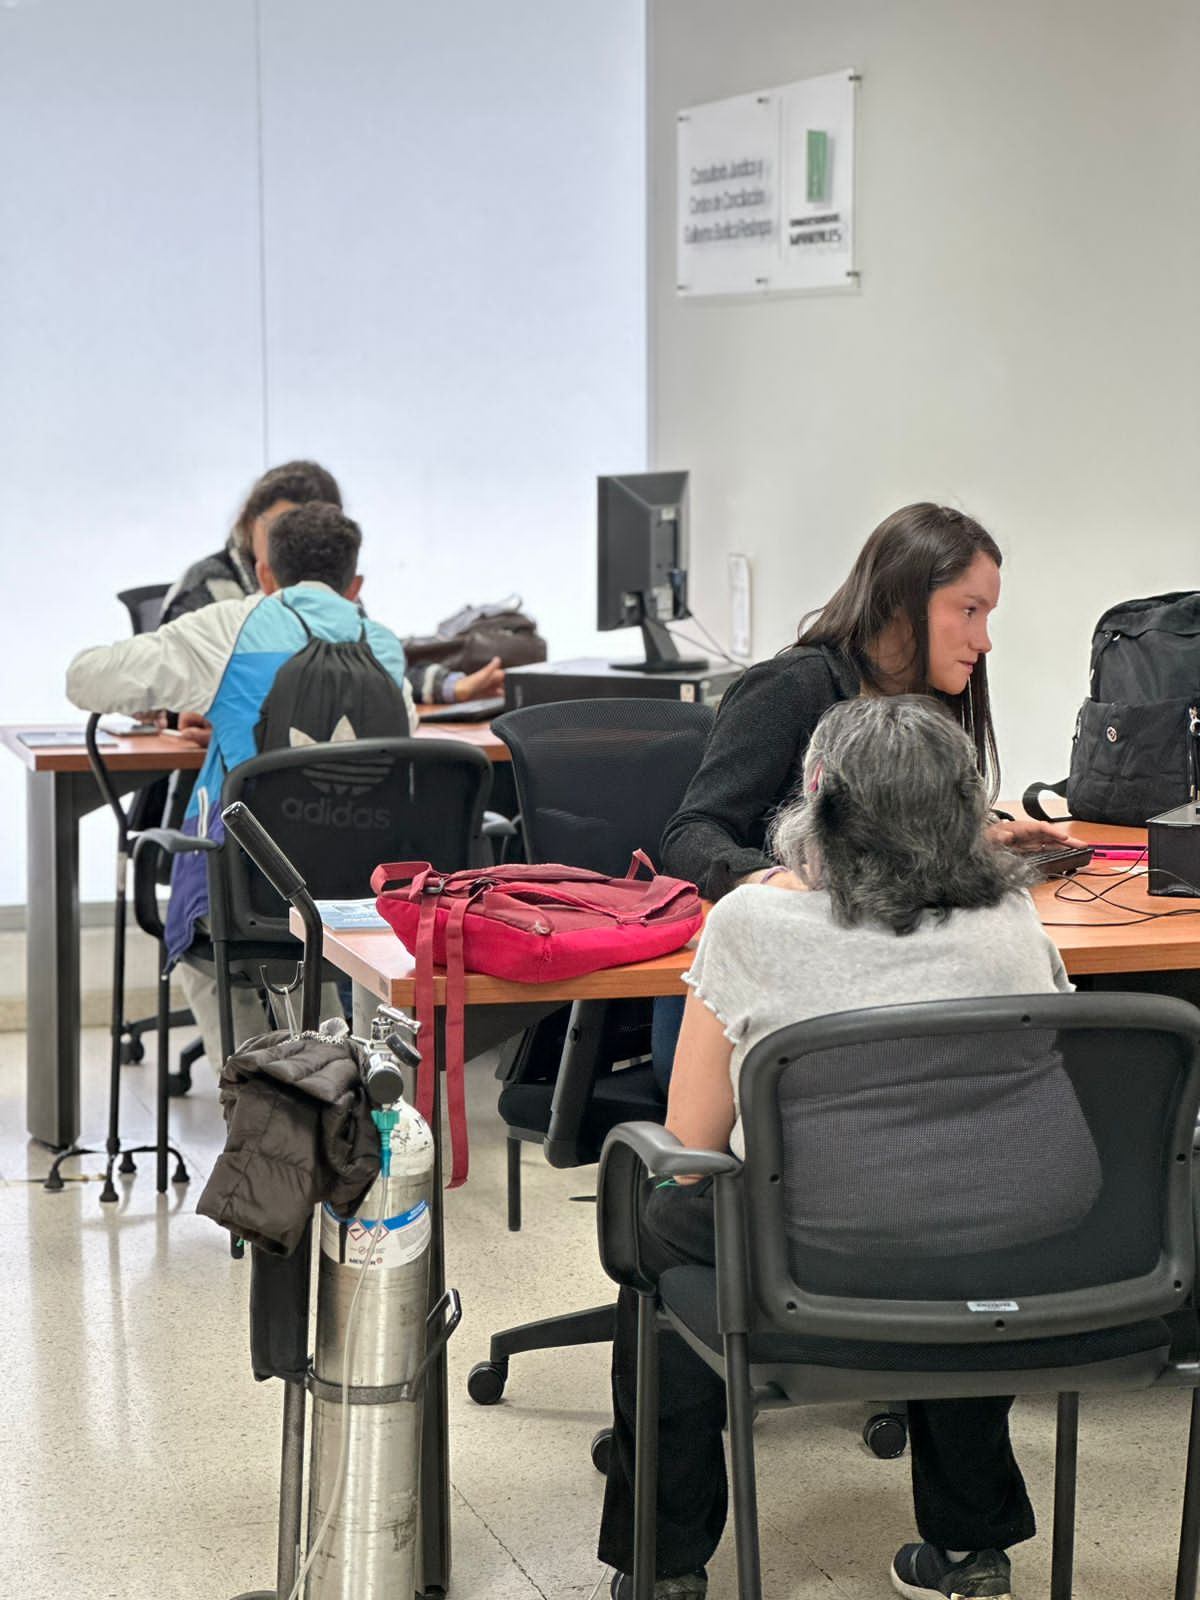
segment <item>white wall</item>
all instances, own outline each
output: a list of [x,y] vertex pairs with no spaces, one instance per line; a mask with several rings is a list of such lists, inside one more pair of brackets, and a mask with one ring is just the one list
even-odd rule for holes
[[[366,604],[402,632],[423,632],[463,603],[521,591],[558,655],[593,648],[594,475],[645,464],[644,23],[642,0],[451,0],[436,6],[365,0],[20,0],[0,8],[0,528],[6,596],[0,720],[71,719],[61,691],[64,664],[77,647],[126,632],[115,589],[165,579],[221,542],[247,485],[270,462],[310,453],[334,470],[365,535]],[[0,761],[0,905],[25,899],[23,775],[11,757]],[[84,898],[109,894],[111,830],[98,818],[85,825]]]
[[[1085,692],[1088,641],[1095,618],[1113,600],[1161,589],[1200,587],[1200,376],[1200,98],[1200,11],[1191,0],[1012,0],[1003,8],[973,0],[738,0],[651,0],[650,83],[653,282],[651,304],[652,432],[655,464],[692,469],[693,594],[696,611],[727,638],[725,554],[739,549],[753,555],[756,655],[770,654],[793,637],[798,616],[827,599],[869,530],[895,506],[930,498],[964,506],[992,529],[1007,557],[990,666],[1007,791],[1065,772],[1074,712]],[[859,295],[681,303],[674,295],[674,118],[678,108],[853,65],[862,72],[857,152]]]

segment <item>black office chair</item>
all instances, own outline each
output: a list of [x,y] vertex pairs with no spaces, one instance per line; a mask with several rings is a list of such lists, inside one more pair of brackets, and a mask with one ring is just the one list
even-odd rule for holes
[[[614,1130],[601,1159],[598,1219],[602,1260],[611,1278],[639,1293],[636,1566],[641,1597],[652,1592],[657,1434],[657,1331],[672,1327],[727,1385],[739,1595],[746,1600],[761,1594],[752,1423],[755,1409],[862,1399],[886,1386],[918,1399],[1052,1391],[1059,1394],[1051,1600],[1067,1600],[1071,1591],[1078,1392],[1197,1382],[1197,1327],[1194,1307],[1193,1139],[1200,1093],[1200,1011],[1177,1000],[1134,996],[1038,995],[880,1008],[830,1016],[780,1029],[749,1052],[740,1080],[746,1157],[686,1150],[662,1128],[647,1123]],[[976,1156],[957,1139],[943,1182],[932,1184],[929,1162],[906,1159],[916,1104],[934,1126],[963,1114],[965,1086],[977,1085],[981,1066],[995,1082],[1005,1062],[1053,1061],[1056,1049],[1095,1143],[1103,1181],[1085,1218],[1050,1237],[1028,1238],[1040,1198],[1031,1186],[980,1181],[990,1150],[1003,1162],[1014,1141],[989,1145],[989,1121],[1004,1102],[999,1093],[972,1110]],[[685,1174],[714,1176],[717,1264],[673,1267],[654,1282],[641,1261],[638,1215],[647,1182]],[[854,1220],[855,1247],[835,1251],[806,1231],[821,1209],[802,1180],[816,1161],[822,1173],[855,1173],[852,1208],[843,1183],[830,1196],[829,1218]],[[1195,1595],[1200,1444],[1194,1401],[1177,1598]],[[816,1131],[809,1108],[830,1082],[883,1091],[861,1116]],[[935,1253],[929,1241],[951,1225],[964,1230],[959,1248]],[[957,1181],[958,1164],[977,1176]]]
[[[715,713],[704,705],[657,699],[608,699],[545,704],[507,712],[491,725],[511,750],[527,860],[562,862],[614,875],[624,875],[636,848],[656,853],[658,840],[698,766]],[[520,1143],[539,1142],[552,1166],[571,1167],[595,1163],[609,1129],[627,1120],[663,1120],[666,1106],[649,1064],[651,1001],[575,1002],[526,1034],[508,1063],[497,1107],[507,1127],[509,1229],[520,1228]],[[511,1354],[612,1339],[612,1309],[607,1305],[499,1332],[492,1337],[488,1360],[472,1368],[467,1391],[480,1404],[496,1403],[503,1394]]]
[[[225,777],[220,809],[243,800],[285,855],[299,866],[314,900],[369,896],[374,866],[387,859],[428,859],[451,871],[479,860],[481,819],[490,783],[490,765],[483,751],[453,740],[385,738],[270,751],[240,764]],[[185,959],[215,973],[221,1008],[222,1050],[226,1057],[235,1048],[230,987],[234,981],[275,986],[294,977],[301,947],[288,926],[287,908],[241,850],[162,829],[149,837],[172,856],[203,848],[208,853],[209,937],[195,942]]]
[[172,585],[167,584],[151,584],[119,591],[116,597],[125,606],[129,616],[133,634],[138,635],[153,631],[158,627],[165,599]]

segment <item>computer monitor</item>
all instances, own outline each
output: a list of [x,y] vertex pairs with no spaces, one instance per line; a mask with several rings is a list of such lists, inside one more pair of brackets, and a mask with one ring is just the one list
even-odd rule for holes
[[706,658],[683,659],[666,625],[669,620],[681,620],[690,615],[687,600],[687,472],[659,472],[598,478],[598,628],[603,631],[640,626],[647,652],[643,661],[613,661],[612,668],[643,672],[702,670],[709,664]]

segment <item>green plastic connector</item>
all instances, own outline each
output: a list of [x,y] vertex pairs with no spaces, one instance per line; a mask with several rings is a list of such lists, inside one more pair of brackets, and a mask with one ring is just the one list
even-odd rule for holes
[[399,1112],[395,1109],[372,1109],[371,1116],[380,1134],[381,1148],[381,1175],[386,1178],[390,1175],[391,1148],[390,1141],[391,1134],[399,1119]]

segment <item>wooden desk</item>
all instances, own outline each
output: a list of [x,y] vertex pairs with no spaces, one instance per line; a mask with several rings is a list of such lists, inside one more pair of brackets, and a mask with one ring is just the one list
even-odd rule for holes
[[[79,820],[103,804],[91,773],[84,745],[29,748],[20,741],[21,727],[0,727],[0,742],[26,767],[27,850],[26,966],[27,976],[27,1129],[33,1137],[55,1148],[69,1144],[79,1133],[80,927],[78,874]],[[204,752],[186,741],[165,734],[120,738],[102,749],[118,794],[125,794],[178,770],[199,770]]]
[[[1047,930],[1072,976],[1200,969],[1200,902],[1148,896],[1143,876],[1127,876],[1118,884],[1119,863],[1096,863],[1086,876],[1073,880],[1056,880],[1036,886],[1032,894]],[[466,1000],[469,1005],[526,1003],[532,998],[554,1001],[679,994],[682,990],[681,974],[690,963],[690,948],[645,963],[601,971],[560,985],[525,985],[478,974],[466,975]],[[325,929],[325,957],[366,990],[388,1004],[411,1008],[414,995],[414,960],[390,929],[348,931]],[[1074,823],[1071,830],[1081,839],[1144,846],[1145,830]],[[1132,916],[1193,908],[1196,914],[1129,924]],[[1086,890],[1110,890],[1118,904],[1086,902]],[[444,1005],[444,977],[435,974],[435,1001]],[[293,929],[302,936],[302,926],[293,912]]]
[[[1032,894],[1046,930],[1057,945],[1068,972],[1074,977],[1104,974],[1171,972],[1200,969],[1200,900],[1148,895],[1144,873],[1122,873],[1128,862],[1096,862],[1075,879],[1057,880],[1038,885]],[[1143,847],[1146,841],[1146,830],[1071,822],[1071,832],[1082,840]],[[1089,892],[1107,891],[1108,898],[1099,902],[1089,899]],[[1159,920],[1137,921],[1142,915],[1153,915]],[[1188,913],[1162,917],[1165,912]]]
[[[56,1149],[70,1144],[79,1134],[79,1046],[80,1010],[78,848],[80,818],[102,805],[81,738],[77,745],[30,748],[19,740],[23,728],[48,729],[49,723],[0,726],[0,743],[25,766],[28,844],[27,871],[27,1129],[34,1138]],[[197,771],[203,763],[205,751],[185,740],[165,734],[122,737],[101,749],[118,794],[125,794],[176,771]],[[443,738],[476,745],[495,763],[510,761],[509,749],[483,723],[437,724],[418,729],[418,738]]]
[[[634,965],[606,969],[561,983],[526,984],[469,972],[465,978],[465,997],[467,1006],[542,1003],[558,1004],[578,1000],[669,995],[682,992],[681,974],[690,966],[693,945],[683,950]],[[324,928],[324,957],[359,985],[385,1003],[410,1009],[414,1003],[414,960],[390,928],[352,931]],[[445,977],[439,968],[434,977],[435,1005],[445,1005]],[[303,937],[303,924],[293,910],[290,924],[298,937]]]

